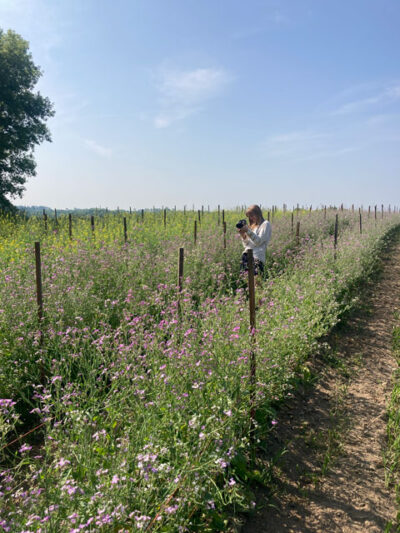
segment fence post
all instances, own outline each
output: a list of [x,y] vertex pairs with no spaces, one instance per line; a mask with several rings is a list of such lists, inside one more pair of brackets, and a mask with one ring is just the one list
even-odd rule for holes
[[294,213],[292,210],[291,217],[291,231],[293,234],[294,228]]
[[42,286],[41,265],[40,242],[36,241],[35,244],[35,253],[36,275],[36,286],[37,298],[38,314],[39,324],[41,324],[43,317],[43,303]]
[[220,224],[220,205],[218,205],[218,227]]
[[300,239],[300,221],[297,222],[296,233],[296,239],[297,245],[299,245]]
[[225,220],[225,212],[223,208],[222,213],[222,221],[224,224]]
[[[41,265],[40,242],[36,241],[35,244],[35,259],[36,281],[36,291],[38,311],[39,333],[39,346],[41,347],[43,344],[43,333],[42,329],[43,315],[43,303],[42,282]],[[40,373],[41,381],[43,384],[45,375],[43,364],[41,361],[40,366]]]
[[195,219],[194,224],[194,243],[196,246],[197,238],[197,222]]
[[126,245],[127,242],[127,224],[126,217],[123,218],[124,232],[124,241]]
[[384,206],[382,203],[381,208],[381,215],[382,213],[381,217],[383,220],[384,216]]
[[92,235],[94,238],[95,225],[94,221],[94,217],[95,216],[91,215],[91,227]]
[[375,222],[377,221],[377,205],[375,205],[374,208]]
[[359,220],[360,234],[362,234],[362,218],[361,207],[359,210]]
[[45,231],[47,232],[48,227],[47,224],[47,215],[44,209],[43,210],[43,215],[44,223]]
[[144,209],[141,209],[141,217],[143,223],[144,220]]
[[336,261],[337,238],[338,240],[338,214],[336,214],[335,221],[334,238],[334,258]]
[[164,229],[166,229],[166,210],[165,208],[163,213],[164,225]]
[[201,222],[201,212],[202,211],[198,210],[198,217],[199,225]]
[[326,219],[326,215],[327,209],[325,204],[324,211],[324,219]]
[[70,212],[68,216],[69,224],[69,237],[71,240],[72,236],[72,215]]
[[178,315],[180,318],[181,314],[181,302],[180,300],[183,287],[183,280],[184,258],[184,248],[179,248],[178,265]]
[[224,220],[223,225],[223,235],[224,249],[226,249],[226,223]]
[[255,340],[256,314],[255,316],[255,294],[254,271],[254,263],[253,250],[249,249],[247,253],[248,261],[248,278],[249,300],[250,331],[251,350],[250,353],[250,413],[251,435],[252,439],[254,436],[255,408],[256,384],[256,357],[254,344]]
[[267,213],[267,220],[270,221],[270,216],[271,218],[270,212],[269,210]]

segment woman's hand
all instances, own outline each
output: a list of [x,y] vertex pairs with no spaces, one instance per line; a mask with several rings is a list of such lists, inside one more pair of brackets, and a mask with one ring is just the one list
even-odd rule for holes
[[240,234],[243,240],[244,239],[247,237],[247,232],[248,226],[246,225],[245,224],[242,228],[238,229],[238,231]]

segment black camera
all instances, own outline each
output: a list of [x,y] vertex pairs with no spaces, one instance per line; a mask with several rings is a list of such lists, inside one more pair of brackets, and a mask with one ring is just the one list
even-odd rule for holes
[[236,224],[236,228],[240,229],[244,227],[246,224],[247,226],[247,221],[246,219],[242,219]]

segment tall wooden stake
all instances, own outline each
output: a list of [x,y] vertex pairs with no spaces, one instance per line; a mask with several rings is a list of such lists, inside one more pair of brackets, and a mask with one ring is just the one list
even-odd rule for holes
[[127,242],[127,224],[126,217],[123,218],[124,232],[124,241],[126,245]]
[[195,219],[194,224],[194,243],[196,246],[197,238],[197,222]]
[[338,240],[338,214],[336,214],[335,221],[334,238],[334,258],[336,261],[337,238]]
[[296,239],[297,245],[299,245],[300,239],[300,221],[297,222],[296,231]]
[[256,318],[255,309],[255,293],[254,270],[254,263],[253,250],[247,250],[248,264],[248,278],[249,300],[250,330],[250,340],[251,344],[250,359],[250,414],[251,434],[252,438],[254,437],[255,407],[256,385],[256,362],[255,345],[254,347],[255,339]]
[[71,240],[72,236],[72,215],[70,212],[68,217],[69,227],[69,237]]
[[224,220],[223,225],[223,235],[224,249],[226,249],[226,223]]
[[183,280],[184,258],[184,248],[179,248],[178,265],[178,314],[179,318],[181,315],[181,304],[180,300],[183,287]]

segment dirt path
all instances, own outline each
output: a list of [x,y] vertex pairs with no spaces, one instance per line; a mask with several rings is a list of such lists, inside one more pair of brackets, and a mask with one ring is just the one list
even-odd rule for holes
[[383,462],[386,434],[386,402],[391,390],[391,375],[397,365],[391,352],[392,330],[394,323],[393,311],[400,308],[400,244],[396,244],[385,261],[382,276],[372,291],[365,308],[340,331],[329,340],[332,350],[330,355],[312,362],[312,369],[323,375],[311,390],[300,391],[295,400],[280,413],[274,436],[268,446],[273,453],[285,447],[287,451],[273,470],[277,485],[275,496],[259,493],[257,497],[258,511],[242,528],[243,533],[279,532],[324,533],[386,532],[393,531],[397,513],[394,493],[385,486],[385,468]]

